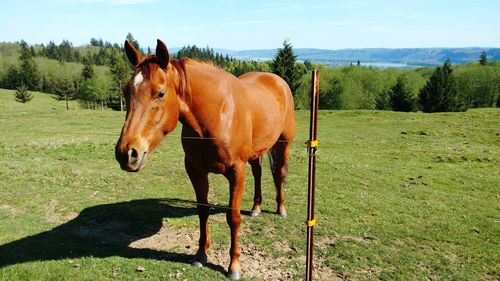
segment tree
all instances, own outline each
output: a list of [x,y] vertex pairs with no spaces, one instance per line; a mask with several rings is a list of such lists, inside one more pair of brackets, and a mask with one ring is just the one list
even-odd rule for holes
[[17,66],[13,64],[12,64],[7,67],[7,68],[5,73],[2,78],[2,83],[1,87],[9,89],[15,89],[20,85],[19,78],[19,70]]
[[342,101],[341,97],[344,91],[343,87],[342,82],[339,77],[334,77],[332,82],[325,80],[326,87],[320,87],[319,102],[319,109],[342,109]]
[[90,45],[93,46],[99,46],[99,42],[96,38],[92,37],[90,40]]
[[24,104],[32,100],[33,96],[32,97],[32,93],[29,92],[27,87],[24,85],[20,85],[16,90],[14,94],[15,101],[19,102]]
[[72,43],[67,40],[63,40],[59,46],[58,45],[59,55],[59,60],[69,62],[74,61],[73,58],[73,48]]
[[129,65],[124,58],[122,53],[118,49],[114,48],[112,50],[111,48],[110,68],[109,72],[112,79],[112,91],[115,98],[119,98],[120,102],[120,110],[123,111],[123,99],[122,94],[123,88],[126,84],[130,76],[130,69]]
[[97,85],[95,79],[88,79],[82,81],[78,92],[78,96],[77,96],[81,103],[85,108],[91,109],[95,109],[96,105],[96,103],[99,99]]
[[456,82],[454,78],[450,60],[448,59],[441,67],[437,67],[436,69],[425,85],[421,90],[419,94],[419,100],[422,110],[429,113],[436,112],[461,111],[465,111],[467,108],[464,101],[458,94]]
[[58,48],[53,41],[49,41],[46,48],[45,49],[45,56],[50,59],[56,59],[58,60],[60,56],[59,54],[59,50]]
[[98,52],[93,54],[93,63],[97,65],[104,65],[108,64],[110,55],[108,53],[107,49],[101,47]]
[[381,91],[377,97],[376,95],[375,102],[375,109],[380,110],[388,110],[392,109],[389,91]]
[[27,87],[27,89],[32,90],[39,90],[40,75],[36,64],[32,56],[31,51],[27,43],[22,39],[20,43],[21,47],[21,54],[19,58],[20,65],[19,63],[17,84],[16,87],[23,85]]
[[398,76],[396,84],[390,89],[389,94],[392,110],[397,111],[409,112],[415,110],[415,101],[413,95],[412,89],[411,89],[407,79],[404,75]]
[[93,60],[90,54],[90,52],[88,55],[84,57],[83,62],[83,68],[81,72],[82,78],[85,80],[89,80],[93,78],[94,76]]
[[487,59],[487,55],[485,51],[483,51],[480,56],[480,58],[479,63],[484,66],[485,64],[486,66],[488,62]]
[[457,72],[455,72],[458,89],[459,94],[463,97],[468,107],[494,107],[498,96],[500,96],[500,73],[492,66],[480,66],[482,67],[468,66],[463,65]]
[[293,51],[292,46],[288,40],[283,41],[283,48],[278,49],[276,56],[272,62],[271,67],[271,71],[284,79],[288,84],[295,98],[296,90],[300,87],[301,81],[302,73],[296,65],[296,56]]
[[69,101],[72,100],[76,99],[78,92],[77,82],[72,79],[67,78],[63,78],[58,81],[56,81],[54,89],[54,93],[56,94],[56,99],[62,101],[63,99],[66,103],[66,109],[69,110]]
[[307,71],[309,71],[313,70],[313,66],[311,62],[312,61],[306,60],[304,62],[304,66],[306,67]]

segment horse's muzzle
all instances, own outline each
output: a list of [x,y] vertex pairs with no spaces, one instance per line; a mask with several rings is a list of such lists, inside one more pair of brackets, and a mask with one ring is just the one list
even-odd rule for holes
[[127,149],[121,149],[118,145],[115,149],[115,159],[119,162],[121,169],[130,172],[138,172],[144,165],[146,161],[147,155],[147,150],[142,150],[131,147]]

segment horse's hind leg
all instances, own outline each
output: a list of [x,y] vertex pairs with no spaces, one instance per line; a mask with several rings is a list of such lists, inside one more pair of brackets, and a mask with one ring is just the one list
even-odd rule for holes
[[196,195],[199,220],[200,226],[200,230],[199,247],[193,261],[193,265],[200,267],[204,266],[207,261],[207,252],[210,246],[211,242],[208,226],[208,220],[210,209],[208,202],[208,192],[209,188],[208,177],[208,173],[197,170],[188,159],[185,159],[185,168],[194,188]]
[[290,148],[290,143],[283,140],[279,140],[272,148],[269,152],[269,156],[276,192],[277,211],[282,217],[286,217],[287,213],[284,206],[284,202],[283,185],[288,172],[287,163],[289,158]]
[[262,201],[261,180],[262,172],[262,156],[258,158],[250,161],[249,162],[252,168],[252,172],[254,179],[254,203],[252,209],[251,216],[253,217],[259,215],[261,212],[260,206]]

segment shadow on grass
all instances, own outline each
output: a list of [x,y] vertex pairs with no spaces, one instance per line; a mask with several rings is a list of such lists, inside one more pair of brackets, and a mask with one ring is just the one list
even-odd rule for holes
[[[0,267],[32,261],[57,260],[92,256],[99,257],[121,256],[127,258],[139,258],[163,260],[190,264],[193,257],[187,254],[146,249],[131,248],[127,245],[133,242],[153,235],[161,229],[163,218],[175,218],[198,215],[195,202],[177,199],[144,199],[96,206],[85,209],[74,219],[51,230],[23,238],[0,246]],[[207,268],[224,273],[225,269],[221,266],[208,263]],[[222,213],[227,210],[222,207],[211,207],[211,214]]]

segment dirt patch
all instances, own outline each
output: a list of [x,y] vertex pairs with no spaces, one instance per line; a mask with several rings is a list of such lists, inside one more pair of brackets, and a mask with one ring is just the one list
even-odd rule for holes
[[129,247],[133,248],[144,249],[146,248],[164,251],[176,251],[182,253],[194,253],[196,249],[190,251],[190,249],[195,247],[198,243],[194,235],[198,233],[196,230],[186,229],[177,229],[173,227],[163,226],[160,231],[151,236],[132,242]]
[[[281,252],[285,255],[278,258],[274,257],[269,254],[264,252],[258,247],[252,244],[240,242],[241,254],[240,261],[242,268],[243,275],[248,278],[255,278],[259,280],[302,280],[304,274],[303,270],[305,263],[305,256],[300,256],[294,255],[295,250],[286,243],[281,241],[274,243],[276,250]],[[197,229],[179,229],[169,226],[164,226],[157,233],[149,237],[132,242],[129,246],[133,248],[147,248],[156,250],[182,253],[194,255],[197,249],[198,239],[198,233]],[[218,245],[214,242],[209,251],[209,262],[227,268],[229,261],[229,243],[225,245]],[[314,264],[315,269],[314,274],[316,280],[344,280],[331,269],[321,260],[315,259]]]
[[12,205],[4,204],[0,204],[0,210],[4,210],[10,213],[11,217],[15,217],[16,216],[20,213],[21,213],[21,210],[17,208],[10,206]]
[[65,215],[59,214],[56,210],[58,204],[58,200],[50,200],[46,206],[45,207],[45,218],[47,222],[55,224],[62,224],[67,222],[77,217],[79,215],[75,212],[71,212]]

